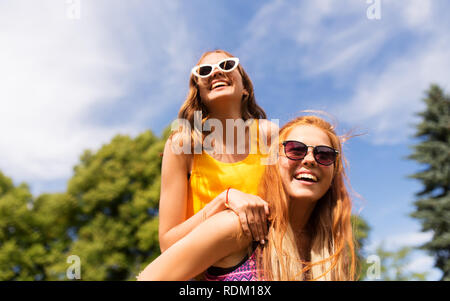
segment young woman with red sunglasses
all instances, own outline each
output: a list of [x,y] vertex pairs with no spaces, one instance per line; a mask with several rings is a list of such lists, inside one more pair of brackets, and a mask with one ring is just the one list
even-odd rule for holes
[[280,142],[272,145],[272,153],[279,154],[276,164],[266,166],[260,185],[259,196],[269,201],[270,209],[270,226],[266,243],[258,245],[252,243],[251,237],[245,234],[236,214],[230,210],[224,210],[212,216],[171,247],[142,271],[137,280],[186,280],[207,269],[205,276],[206,280],[354,280],[356,276],[356,260],[352,228],[350,219],[352,204],[344,182],[346,178],[343,165],[345,161],[342,152],[341,141],[330,124],[322,119],[314,116],[304,116],[296,119],[283,126],[279,133]]

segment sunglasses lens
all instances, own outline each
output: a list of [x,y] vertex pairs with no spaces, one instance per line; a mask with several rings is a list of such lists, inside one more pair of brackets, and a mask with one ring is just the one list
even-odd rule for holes
[[209,75],[212,71],[212,67],[210,66],[202,66],[197,69],[197,73],[201,76],[205,76]]
[[230,60],[225,60],[220,63],[219,66],[222,70],[226,71],[230,71],[231,70],[235,67],[236,63],[234,60],[228,59]]
[[329,147],[325,146],[317,146],[314,150],[314,156],[317,162],[321,164],[326,166],[330,165],[334,163],[336,159],[336,154],[335,150]]
[[285,144],[285,153],[288,158],[292,160],[300,160],[304,158],[307,152],[307,146],[304,144],[300,142],[294,141],[287,141]]

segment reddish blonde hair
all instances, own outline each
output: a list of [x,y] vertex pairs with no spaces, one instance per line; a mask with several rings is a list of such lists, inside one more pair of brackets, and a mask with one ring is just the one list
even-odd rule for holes
[[[301,116],[289,122],[280,129],[279,142],[284,141],[293,128],[300,126],[314,126],[324,131],[328,136],[333,147],[340,152],[334,166],[334,175],[331,186],[322,198],[318,200],[305,228],[310,238],[310,242],[308,254],[301,254],[297,247],[295,234],[289,223],[287,196],[282,182],[277,164],[268,165],[262,178],[259,193],[260,197],[268,201],[271,207],[269,220],[272,222],[269,231],[268,243],[262,248],[258,250],[260,261],[260,269],[264,274],[259,276],[267,280],[354,280],[356,275],[356,267],[355,244],[352,230],[351,219],[352,203],[345,184],[346,177],[344,169],[345,159],[342,154],[342,148],[340,139],[336,134],[333,126],[321,118],[314,116]],[[280,152],[281,144],[271,146],[273,151],[276,146]],[[305,255],[310,258],[305,261]]]

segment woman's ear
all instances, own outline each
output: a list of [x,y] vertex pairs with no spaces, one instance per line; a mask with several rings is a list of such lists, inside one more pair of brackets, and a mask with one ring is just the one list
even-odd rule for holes
[[244,96],[248,97],[249,96],[249,92],[247,91],[248,90],[244,88],[243,91],[243,96]]

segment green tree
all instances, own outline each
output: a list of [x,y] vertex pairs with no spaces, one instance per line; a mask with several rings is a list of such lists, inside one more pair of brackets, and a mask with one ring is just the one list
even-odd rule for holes
[[32,203],[32,196],[27,185],[23,182],[20,186],[15,187],[11,179],[0,172],[0,280],[33,280],[34,275],[38,274],[40,267],[36,267],[34,259],[37,259],[42,253],[42,247],[34,245],[33,241],[36,237],[30,237],[33,233],[31,221],[32,217],[27,205]]
[[0,172],[0,280],[48,280],[48,267],[60,257],[62,252],[70,245],[70,238],[65,232],[66,227],[70,224],[69,214],[75,207],[75,202],[63,194],[44,195],[34,200],[27,185],[23,183],[15,187],[10,179]]
[[366,255],[363,249],[367,241],[370,231],[370,227],[366,221],[360,216],[356,215],[351,215],[351,219],[353,230],[354,235],[356,243],[356,248],[358,264],[358,280],[364,280],[368,266],[365,260]]
[[[67,197],[75,200],[77,209],[72,218],[73,222],[70,228],[73,242],[63,256],[76,255],[80,257],[81,276],[82,280],[133,280],[140,270],[160,253],[158,239],[158,222],[157,211],[159,199],[161,158],[165,140],[154,136],[150,131],[146,131],[134,139],[127,136],[117,135],[109,144],[105,145],[95,154],[87,149],[81,157],[81,162],[74,167],[74,174],[68,184]],[[56,261],[49,269],[52,278],[64,279],[68,265],[64,259]],[[170,132],[166,130],[163,137],[167,137]]]
[[413,146],[414,152],[408,157],[426,166],[423,170],[410,176],[410,177],[421,181],[424,187],[423,190],[417,193],[418,200],[415,203],[416,210],[410,215],[420,220],[422,224],[422,231],[432,231],[433,235],[432,240],[420,247],[428,251],[435,259],[435,266],[444,272],[441,280],[450,280],[450,159],[450,97],[443,92],[441,88],[436,85],[431,85],[424,100],[426,107],[424,111],[418,114],[423,119],[417,126],[417,131],[415,137],[419,139],[419,143]]

